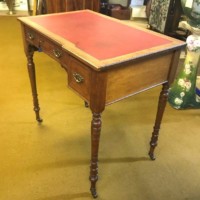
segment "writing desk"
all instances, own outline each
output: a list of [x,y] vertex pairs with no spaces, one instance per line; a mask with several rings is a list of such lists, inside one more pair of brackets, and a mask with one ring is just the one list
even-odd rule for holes
[[25,53],[28,61],[27,65],[30,79],[33,97],[34,109],[37,121],[42,122],[39,112],[40,111],[37,94],[35,71],[35,66],[33,60],[34,51],[38,50],[44,52],[61,64],[68,74],[68,86],[87,102],[92,112],[91,133],[91,161],[90,170],[91,192],[93,197],[97,197],[96,188],[96,183],[98,179],[98,155],[99,141],[101,129],[101,114],[104,110],[105,106],[151,88],[162,84],[163,86],[160,95],[155,123],[150,143],[150,149],[149,154],[151,159],[155,159],[154,154],[154,150],[157,144],[158,136],[161,122],[167,99],[169,84],[173,81],[177,67],[181,48],[185,46],[184,42],[141,28],[129,26],[123,22],[88,10],[79,11],[38,16],[24,17],[19,18],[22,26]]

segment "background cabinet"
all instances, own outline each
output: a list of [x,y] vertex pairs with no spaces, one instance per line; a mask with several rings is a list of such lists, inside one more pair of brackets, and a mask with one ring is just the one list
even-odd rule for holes
[[99,12],[100,6],[100,0],[41,0],[36,4],[38,4],[37,9],[37,14],[54,13],[77,10],[88,9],[93,10]]

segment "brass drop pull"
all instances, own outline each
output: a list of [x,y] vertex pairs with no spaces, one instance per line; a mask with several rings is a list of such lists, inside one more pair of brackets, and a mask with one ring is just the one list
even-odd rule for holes
[[54,49],[53,52],[53,53],[56,58],[60,58],[62,54],[58,49]]
[[78,83],[82,83],[84,80],[84,78],[79,74],[75,72],[74,74],[73,72],[73,76],[76,82]]
[[33,33],[28,32],[27,34],[29,39],[32,40],[34,39],[34,37]]

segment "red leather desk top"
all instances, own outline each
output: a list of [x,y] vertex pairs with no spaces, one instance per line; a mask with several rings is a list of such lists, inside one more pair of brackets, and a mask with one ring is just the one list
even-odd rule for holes
[[85,11],[63,13],[59,14],[37,16],[35,17],[30,17],[30,20],[38,25],[39,25],[51,32],[73,43],[76,47],[95,58],[99,60],[102,60],[116,57],[147,49],[154,47],[172,43],[172,41],[162,37],[143,31],[139,29],[127,26],[114,20],[111,20],[108,18],[97,15],[90,11],[84,10]]

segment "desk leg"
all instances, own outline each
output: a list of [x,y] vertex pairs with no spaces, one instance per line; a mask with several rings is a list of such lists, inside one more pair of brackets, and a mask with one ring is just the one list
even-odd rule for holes
[[36,120],[40,123],[42,122],[42,118],[41,120],[40,115],[39,113],[40,109],[38,101],[37,89],[36,84],[35,67],[35,65],[33,61],[33,57],[34,53],[35,50],[33,46],[29,46],[28,48],[27,57],[27,62],[28,60],[27,66],[30,80],[32,92],[33,99],[34,109],[36,116]]
[[91,186],[90,190],[92,194],[92,195],[95,199],[97,196],[96,187],[96,183],[98,179],[98,155],[99,143],[101,128],[101,114],[93,113],[93,117],[91,125],[91,146],[92,150],[90,172],[90,176],[89,178],[91,182]]
[[155,160],[154,150],[157,145],[158,138],[159,134],[160,127],[162,119],[166,104],[168,96],[168,91],[169,87],[168,83],[164,83],[166,84],[163,84],[163,86],[162,90],[160,94],[158,106],[156,118],[154,128],[151,139],[150,144],[150,148],[149,155],[152,160]]

